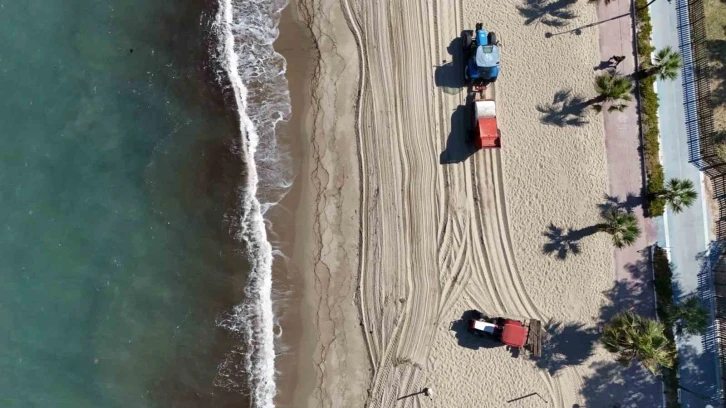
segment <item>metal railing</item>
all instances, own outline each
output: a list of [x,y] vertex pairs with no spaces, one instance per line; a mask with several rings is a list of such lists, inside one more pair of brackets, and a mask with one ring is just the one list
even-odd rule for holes
[[[707,349],[716,350],[719,356],[721,373],[726,372],[726,258],[723,254],[723,247],[726,240],[726,161],[718,156],[717,147],[722,141],[714,126],[712,90],[711,91],[712,74],[705,15],[704,0],[677,0],[676,5],[680,51],[683,62],[682,75],[687,136],[690,162],[710,178],[713,189],[713,196],[719,207],[715,226],[716,242],[711,246],[709,259],[704,260],[706,266],[699,274],[699,293],[712,308],[714,315],[714,330],[709,330],[704,336],[704,345]],[[726,389],[726,379],[722,376],[721,391]]]

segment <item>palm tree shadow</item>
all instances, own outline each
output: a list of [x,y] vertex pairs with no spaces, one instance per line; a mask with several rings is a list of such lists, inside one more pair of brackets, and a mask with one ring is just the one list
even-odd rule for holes
[[524,0],[524,4],[517,6],[517,10],[525,19],[524,25],[530,25],[533,23],[541,23],[547,26],[559,28],[568,25],[570,20],[574,19],[578,16],[570,9],[578,0]]
[[594,352],[595,346],[600,335],[599,331],[596,327],[588,326],[580,322],[551,322],[547,323],[547,341],[543,343],[542,356],[538,359],[536,363],[539,368],[546,369],[552,376],[565,367],[575,365],[579,365],[586,361]]
[[582,30],[588,28],[594,27],[607,22],[630,16],[631,15],[630,11],[627,13],[621,14],[610,18],[605,20],[602,20],[591,23],[569,30],[561,32],[556,33],[548,32],[545,33],[545,38],[550,38],[561,35],[566,34],[576,35],[578,36],[582,34]]
[[584,118],[585,110],[587,106],[587,100],[583,97],[579,95],[572,95],[572,90],[561,90],[554,95],[552,103],[548,104],[540,104],[535,107],[542,115],[540,119],[541,123],[561,127],[570,126],[581,127],[588,123]]
[[643,203],[642,197],[639,196],[632,193],[627,193],[625,199],[626,200],[621,201],[619,196],[611,196],[606,193],[604,197],[605,202],[598,205],[601,214],[604,214],[608,211],[614,209],[619,210],[623,210],[629,213],[632,213],[634,208],[640,207]]
[[568,228],[566,232],[564,228],[558,227],[551,223],[543,234],[548,240],[543,246],[542,252],[547,255],[554,255],[555,259],[566,260],[569,255],[578,255],[581,251],[581,246],[580,241],[584,238],[594,234],[598,231],[598,226],[595,225],[579,229]]
[[[604,361],[599,359],[590,363],[586,361],[582,364],[588,364],[589,373],[583,377],[580,394],[585,404],[581,407],[649,407],[662,406],[661,380],[639,364],[632,364],[628,367],[617,361]],[[652,274],[650,269],[651,259],[648,250],[643,250],[639,259],[634,262],[626,264],[625,268],[629,274],[628,278],[615,281],[610,289],[603,292],[604,299],[597,317],[599,327],[611,320],[614,315],[624,310],[630,310],[647,317],[654,317],[654,307]]]

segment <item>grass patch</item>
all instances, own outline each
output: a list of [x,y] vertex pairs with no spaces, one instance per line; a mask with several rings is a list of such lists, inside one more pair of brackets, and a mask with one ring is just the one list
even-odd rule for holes
[[705,0],[704,3],[706,35],[707,35],[708,39],[715,40],[726,40],[726,32],[723,27],[726,26],[726,5],[720,0]]
[[[657,312],[659,319],[666,325],[665,335],[670,340],[672,347],[675,347],[675,341],[673,331],[673,318],[670,314],[670,310],[674,304],[673,285],[673,272],[671,266],[664,249],[655,245],[653,252],[654,285],[657,298]],[[663,369],[662,373],[665,389],[666,408],[676,408],[680,406],[678,399],[679,380],[677,375],[679,362],[676,354],[674,360],[672,369]]]
[[[665,210],[665,201],[661,198],[656,198],[654,194],[663,190],[665,181],[664,173],[659,158],[659,134],[657,113],[659,104],[657,95],[654,89],[655,78],[651,77],[640,80],[642,123],[644,139],[644,158],[647,177],[646,196],[646,213],[650,218],[662,215]],[[654,48],[651,44],[652,25],[647,6],[647,0],[636,0],[637,36],[638,52],[642,70],[650,65],[652,52],[654,52]]]

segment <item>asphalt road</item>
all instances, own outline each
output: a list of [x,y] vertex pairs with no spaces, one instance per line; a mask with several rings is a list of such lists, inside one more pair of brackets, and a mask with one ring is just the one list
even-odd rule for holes
[[[699,274],[702,268],[709,266],[701,259],[711,240],[708,230],[707,217],[702,191],[702,177],[700,172],[693,164],[689,163],[682,78],[680,74],[675,80],[657,81],[657,88],[660,103],[659,116],[662,160],[667,180],[671,178],[690,179],[699,189],[699,197],[694,205],[679,214],[674,214],[669,208],[659,233],[659,242],[669,250],[671,261],[675,267],[677,289],[676,294],[682,297],[699,291]],[[702,336],[692,336],[688,338],[679,338],[678,343],[680,366],[681,385],[703,396],[698,397],[692,392],[681,391],[682,407],[703,407],[719,405],[705,400],[704,395],[713,395],[719,381],[717,357],[705,347]],[[677,1],[658,0],[650,6],[653,29],[653,43],[657,50],[670,45],[674,50],[679,50],[678,19],[676,11]]]

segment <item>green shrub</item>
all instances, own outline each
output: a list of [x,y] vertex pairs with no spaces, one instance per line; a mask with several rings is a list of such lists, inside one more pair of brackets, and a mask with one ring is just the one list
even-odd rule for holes
[[642,24],[647,22],[649,25],[651,20],[649,14],[647,6],[648,0],[635,0],[636,14],[636,18],[638,23]]
[[[658,118],[657,114],[659,105],[658,96],[654,88],[655,80],[654,76],[639,80],[641,99],[642,128],[644,140],[643,152],[647,178],[646,195],[646,214],[650,217],[661,216],[665,211],[665,201],[661,198],[656,198],[655,193],[662,191],[665,183],[663,170],[660,163],[659,154],[660,147],[659,140]],[[650,66],[651,53],[655,50],[651,43],[652,28],[647,8],[647,0],[636,0],[636,12],[638,32],[637,36],[639,59],[642,66]]]
[[[673,318],[669,314],[673,307],[674,303],[673,286],[673,272],[665,250],[655,245],[653,252],[653,262],[654,284],[657,300],[657,312],[659,319],[663,322],[672,322]],[[678,398],[679,380],[677,376],[679,362],[677,356],[674,360],[673,369],[663,369],[662,372],[666,402],[666,408],[674,408],[679,407]],[[674,337],[672,327],[668,326],[665,334],[675,347]]]
[[655,193],[662,191],[664,186],[664,174],[661,166],[659,164],[659,168],[656,172],[649,174],[647,190],[648,217],[654,217],[659,216],[664,214],[666,206],[666,202],[663,198],[655,197]]
[[659,318],[663,321],[670,321],[667,315],[673,302],[673,288],[672,283],[673,275],[670,263],[667,257],[666,251],[662,247],[655,246],[653,252],[653,262],[654,286],[657,297],[657,311]]
[[[642,108],[644,115],[648,121],[647,125],[653,125],[657,127],[657,113],[659,105],[658,96],[654,89],[655,77],[649,77],[640,81],[642,101]],[[654,120],[654,123],[650,123]]]
[[721,142],[716,145],[716,155],[722,160],[726,161],[726,143]]
[[647,0],[636,0],[636,15],[638,34],[637,42],[638,52],[641,58],[641,64],[646,65],[650,65],[650,56],[655,49],[651,44],[652,27],[650,18],[647,7]]

